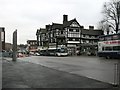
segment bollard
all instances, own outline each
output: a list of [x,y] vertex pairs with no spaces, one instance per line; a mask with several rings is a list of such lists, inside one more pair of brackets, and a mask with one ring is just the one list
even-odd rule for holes
[[114,66],[114,82],[113,86],[116,87],[120,86],[119,85],[119,74],[118,67],[118,63],[115,63]]
[[16,55],[17,57],[17,30],[13,32],[13,61],[16,61],[17,59]]

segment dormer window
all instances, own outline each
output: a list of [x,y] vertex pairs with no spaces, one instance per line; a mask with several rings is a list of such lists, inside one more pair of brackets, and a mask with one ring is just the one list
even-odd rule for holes
[[76,23],[78,22],[74,22],[69,26],[74,27],[78,27],[80,26]]

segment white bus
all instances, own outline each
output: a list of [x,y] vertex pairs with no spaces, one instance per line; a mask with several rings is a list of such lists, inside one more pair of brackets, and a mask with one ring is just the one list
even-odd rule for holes
[[100,57],[113,58],[120,58],[120,33],[116,34],[106,35],[99,36],[98,49],[98,56]]
[[45,50],[40,50],[40,55],[47,56],[68,56],[68,52],[67,48],[49,48]]

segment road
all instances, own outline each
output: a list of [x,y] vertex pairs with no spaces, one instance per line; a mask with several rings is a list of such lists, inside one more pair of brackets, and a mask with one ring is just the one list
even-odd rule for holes
[[43,66],[45,66],[49,68],[52,68],[58,70],[63,71],[74,74],[79,75],[80,75],[90,78],[105,82],[114,84],[117,81],[114,81],[115,65],[118,61],[119,60],[115,60],[111,59],[109,60],[101,58],[89,56],[84,56],[68,57],[60,57],[44,56],[32,56],[30,57],[20,58],[17,60],[27,61],[32,63],[39,64]]

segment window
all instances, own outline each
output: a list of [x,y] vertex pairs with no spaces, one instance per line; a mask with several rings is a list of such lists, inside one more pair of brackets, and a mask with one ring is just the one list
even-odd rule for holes
[[86,43],[89,43],[89,40],[86,40]]
[[53,37],[52,33],[51,32],[51,37]]
[[63,39],[61,39],[62,44],[63,43]]
[[100,37],[99,39],[100,41],[104,41],[104,37]]
[[86,35],[86,38],[89,38],[89,35]]
[[83,34],[83,38],[84,37],[87,35]]
[[120,37],[118,35],[114,35],[113,38],[113,40],[116,40]]
[[76,29],[76,32],[79,32],[79,29]]
[[91,36],[91,38],[95,38],[95,36]]
[[92,38],[91,34],[90,36],[89,34],[89,38]]
[[114,46],[113,49],[114,51],[118,50],[116,51],[120,51],[120,46]]
[[75,38],[75,41],[79,41],[78,37],[76,40]]
[[75,39],[72,40],[75,41]]
[[61,31],[61,34],[63,34],[63,31]]
[[59,33],[60,32],[56,31],[56,35],[59,35]]
[[109,37],[105,37],[105,40],[112,40],[112,37],[110,35]]
[[74,29],[70,29],[68,30],[72,32],[73,30]]
[[83,40],[83,43],[86,43],[86,40]]
[[112,47],[105,47],[105,50],[108,51],[112,51]]
[[95,43],[97,43],[97,40],[94,40]]
[[70,38],[69,41],[72,41],[74,39]]

